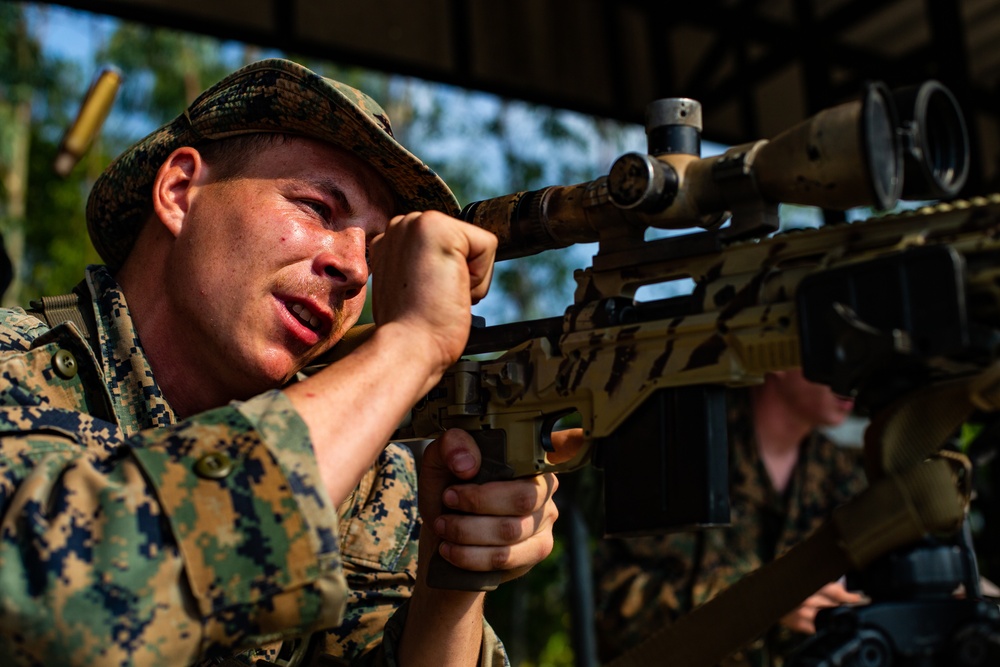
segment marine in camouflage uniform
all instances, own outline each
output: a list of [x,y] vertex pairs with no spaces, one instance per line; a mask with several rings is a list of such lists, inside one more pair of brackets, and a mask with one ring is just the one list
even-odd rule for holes
[[[710,600],[745,576],[801,542],[829,516],[833,509],[858,493],[866,484],[861,462],[861,449],[841,447],[816,430],[802,444],[794,472],[783,496],[775,491],[756,446],[747,392],[733,392],[729,428],[731,527],[697,532],[600,541],[595,555],[596,625],[601,660],[608,662],[672,622],[677,617]],[[765,635],[721,663],[726,666],[780,667],[787,652],[806,636],[777,625]]]
[[[164,397],[138,337],[124,295],[107,267],[89,268],[81,306],[96,318],[90,334],[68,321],[53,327],[22,309],[0,310],[0,651],[4,664],[128,665],[185,664],[207,657],[207,664],[252,663],[259,657],[284,664],[294,650],[312,644],[324,664],[394,664],[415,574],[420,521],[416,504],[416,475],[412,453],[397,444],[387,447],[342,507],[334,507],[321,480],[308,429],[288,398],[277,390],[180,420]],[[99,211],[110,202],[91,199],[90,225],[120,226],[110,246],[107,228],[93,235],[109,265],[120,263],[129,250],[128,229]],[[502,646],[485,622],[480,665],[507,665]],[[147,152],[131,153],[131,163],[113,165],[109,171],[141,169],[134,161],[158,160],[155,136]],[[316,76],[291,62],[269,61],[257,67],[268,85],[269,68]],[[416,189],[429,187],[415,178]]]

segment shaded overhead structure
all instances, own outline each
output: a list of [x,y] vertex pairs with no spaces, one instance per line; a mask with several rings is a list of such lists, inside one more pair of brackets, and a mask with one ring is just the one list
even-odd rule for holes
[[697,0],[688,3],[665,0],[386,0],[372,3],[315,0],[64,0],[58,4],[151,24],[203,33],[398,74],[403,74],[626,121],[642,122],[645,105],[655,98],[685,96],[702,102],[706,139],[731,144],[772,136],[816,111],[858,93],[866,80],[879,79],[894,87],[936,77],[954,92],[966,114],[973,146],[973,166],[968,190],[996,186],[1000,180],[1000,4],[994,0]]

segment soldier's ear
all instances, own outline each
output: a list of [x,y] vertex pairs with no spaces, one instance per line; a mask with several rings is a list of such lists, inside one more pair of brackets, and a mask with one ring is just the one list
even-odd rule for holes
[[175,238],[179,235],[191,206],[191,202],[206,166],[199,152],[194,147],[181,147],[172,152],[161,165],[155,177],[152,189],[152,203],[155,216]]

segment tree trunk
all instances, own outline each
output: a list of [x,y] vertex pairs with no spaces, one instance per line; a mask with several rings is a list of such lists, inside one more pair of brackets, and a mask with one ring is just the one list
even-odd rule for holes
[[12,115],[15,131],[8,133],[12,144],[10,148],[10,163],[3,175],[3,185],[7,196],[6,209],[3,222],[3,238],[6,249],[13,265],[13,280],[3,296],[3,306],[20,305],[23,282],[27,188],[30,139],[31,105],[30,101],[22,101],[15,104]]

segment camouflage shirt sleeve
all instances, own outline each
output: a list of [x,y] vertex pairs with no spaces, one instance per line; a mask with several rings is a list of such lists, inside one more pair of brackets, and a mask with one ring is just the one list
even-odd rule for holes
[[0,355],[0,548],[0,652],[14,664],[114,665],[188,664],[198,656],[218,654],[234,646],[259,644],[339,623],[346,593],[337,540],[337,518],[318,476],[306,428],[283,394],[272,392],[245,403],[213,410],[190,420],[127,435],[117,424],[85,413],[86,393],[74,388],[89,367],[80,353],[80,372],[63,378],[54,358],[68,347],[51,343],[23,351],[11,344]]
[[[0,653],[16,664],[214,664],[223,659],[253,664],[258,658],[273,659],[307,645],[301,637],[322,638],[330,659],[392,665],[414,574],[419,529],[413,460],[402,447],[390,447],[341,510],[342,524],[321,483],[307,428],[284,395],[276,391],[179,422],[152,375],[122,295],[112,277],[99,267],[88,274],[99,326],[99,343],[92,347],[72,324],[51,328],[24,310],[0,310],[0,580]],[[487,627],[484,636],[484,665],[504,663],[502,647]],[[345,571],[354,588],[348,605]]]
[[345,573],[350,590],[344,619],[338,626],[326,632],[324,638],[325,653],[353,665],[364,655],[378,649],[383,637],[383,630],[390,617],[410,596],[415,579],[420,525],[417,507],[415,462],[410,450],[398,444],[389,444],[340,509],[340,541]]
[[[399,444],[390,444],[340,509],[340,540],[344,569],[350,589],[345,615],[341,624],[323,633],[323,653],[347,665],[376,667],[397,665],[398,646],[406,619],[407,605],[416,576],[420,522],[417,506],[417,478],[413,453]],[[502,644],[484,620],[483,645],[480,666],[485,667],[508,665]]]

